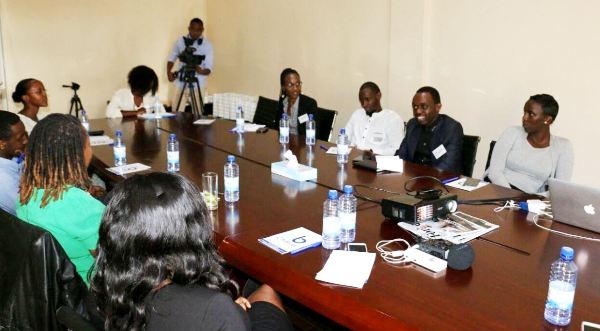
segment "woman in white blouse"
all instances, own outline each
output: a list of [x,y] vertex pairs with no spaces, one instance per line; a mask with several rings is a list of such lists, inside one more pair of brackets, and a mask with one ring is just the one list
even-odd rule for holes
[[33,78],[28,78],[20,81],[16,86],[15,90],[12,95],[12,98],[15,103],[23,103],[23,109],[19,111],[18,115],[25,126],[27,132],[30,133],[33,128],[39,119],[43,118],[42,114],[38,114],[41,107],[48,107],[48,100],[45,88],[42,82]]
[[152,113],[155,109],[156,105],[160,105],[160,112],[164,114],[165,110],[161,103],[159,98],[156,94],[159,85],[156,73],[151,68],[141,65],[132,69],[128,75],[128,83],[130,88],[119,89],[113,96],[106,109],[106,118],[112,118],[129,117],[143,114],[147,112]]

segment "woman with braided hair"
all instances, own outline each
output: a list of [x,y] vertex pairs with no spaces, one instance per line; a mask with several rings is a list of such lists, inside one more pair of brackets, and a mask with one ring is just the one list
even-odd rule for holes
[[38,122],[30,136],[20,182],[20,197],[17,208],[17,216],[24,221],[48,230],[60,243],[86,283],[88,283],[87,273],[95,261],[92,252],[96,249],[99,225],[105,206],[88,192],[92,188],[87,169],[92,157],[92,152],[88,135],[78,120],[73,116],[61,114],[51,114]]

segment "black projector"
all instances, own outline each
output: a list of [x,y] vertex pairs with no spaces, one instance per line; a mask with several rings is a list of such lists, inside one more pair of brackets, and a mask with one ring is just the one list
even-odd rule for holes
[[382,213],[385,217],[398,222],[405,222],[413,224],[431,220],[436,222],[439,218],[443,218],[450,213],[456,211],[457,207],[457,196],[448,194],[435,199],[431,199],[427,200],[408,195],[396,195],[383,199],[381,203],[382,207]]

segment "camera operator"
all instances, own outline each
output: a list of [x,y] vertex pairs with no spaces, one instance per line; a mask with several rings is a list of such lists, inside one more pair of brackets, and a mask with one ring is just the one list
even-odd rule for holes
[[[171,105],[174,111],[184,111],[186,103],[190,96],[187,88],[183,92],[183,97],[179,109],[175,109],[180,96],[185,86],[184,77],[183,78],[186,65],[194,65],[195,75],[201,90],[205,89],[207,76],[211,73],[213,64],[213,48],[211,43],[207,39],[202,37],[204,29],[202,20],[198,18],[193,18],[190,22],[188,29],[189,34],[178,39],[168,59],[167,66],[167,74],[169,81],[175,81],[176,88],[171,100]],[[199,95],[202,91],[198,91],[194,82],[194,93],[196,93],[196,100],[200,100]],[[176,59],[179,59],[180,65],[178,70],[174,71],[173,70]],[[185,59],[192,60],[192,63],[184,63]]]

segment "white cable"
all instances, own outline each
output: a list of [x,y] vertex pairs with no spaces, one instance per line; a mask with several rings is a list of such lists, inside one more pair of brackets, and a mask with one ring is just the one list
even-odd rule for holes
[[[600,242],[600,238],[594,238],[576,235],[555,230],[549,228],[538,224],[539,217],[542,216],[552,216],[546,213],[541,213],[543,214],[535,214],[533,218],[533,221],[536,226],[549,232],[568,237],[579,239],[592,241],[596,242]],[[549,220],[551,219],[546,219]]]
[[494,212],[498,213],[506,209],[519,209],[518,203],[517,205],[514,200],[507,200],[504,206],[494,208]]
[[[405,253],[411,246],[406,240],[402,239],[394,239],[392,240],[384,240],[380,241],[376,244],[376,248],[383,260],[389,263],[394,264],[410,263],[411,261],[407,259]],[[384,247],[394,243],[402,243],[407,247],[403,250],[389,250]]]

